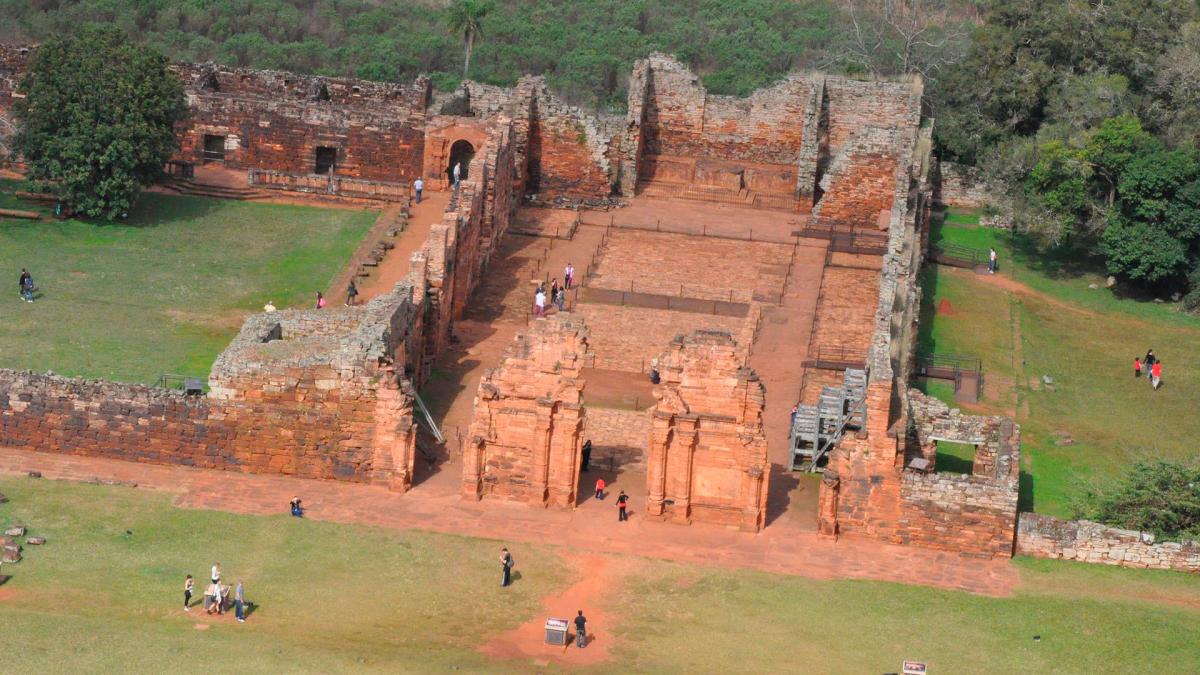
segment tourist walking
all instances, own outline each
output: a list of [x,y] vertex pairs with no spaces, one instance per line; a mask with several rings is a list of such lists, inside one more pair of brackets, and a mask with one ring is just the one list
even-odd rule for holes
[[510,585],[511,581],[511,572],[514,565],[514,560],[507,548],[502,548],[501,552],[500,561],[502,568],[502,581],[501,586],[506,587]]
[[414,182],[413,185],[415,196],[415,201],[417,204],[421,204],[424,184],[422,178],[418,177]]
[[565,303],[565,288],[559,288],[556,293],[554,297],[554,301],[557,308],[559,312],[563,312]]
[[996,273],[998,266],[998,256],[996,251],[994,248],[990,248],[989,251],[989,266],[988,264],[989,273],[994,274]]
[[1135,379],[1140,377],[1142,373],[1142,364],[1140,358],[1135,356],[1134,365],[1134,373]]
[[263,307],[263,311],[269,313],[277,311],[277,309],[273,302],[269,300]]
[[353,279],[349,283],[347,290],[347,294],[346,305],[352,305],[356,304],[356,299],[358,294],[358,290]]
[[568,289],[572,288],[574,277],[574,267],[569,261],[564,268],[564,287]]
[[455,164],[452,171],[453,181],[453,188],[458,189],[460,185],[461,173],[461,162]]
[[535,295],[535,312],[537,317],[541,318],[544,316],[546,297],[544,290],[540,287],[539,287]]
[[190,602],[193,596],[194,582],[192,575],[186,575],[184,591],[184,607],[185,611],[190,611]]
[[290,512],[293,517],[303,517],[303,509],[301,505],[301,500],[298,496],[294,496],[290,502]]
[[245,606],[244,585],[241,579],[239,580],[234,593],[235,609],[235,615],[238,622],[245,622]]
[[592,441],[588,439],[583,442],[581,453],[581,465],[582,463],[581,471],[585,472],[589,471],[591,453],[592,451]]
[[622,489],[619,494],[617,501],[619,522],[624,522],[628,520],[627,509],[628,501],[628,497]]
[[1162,371],[1162,362],[1156,360],[1151,369],[1151,381],[1153,389],[1157,390],[1160,386]]
[[595,486],[595,498],[601,501],[604,497],[604,490],[606,486],[605,480],[601,477],[596,480]]
[[211,580],[213,584],[219,583],[220,579],[220,562],[214,562],[211,571]]
[[554,278],[552,281],[550,288],[550,295],[551,299],[556,298],[560,285],[558,279]]
[[581,610],[578,610],[577,617],[575,617],[574,622],[576,629],[576,636],[575,640],[577,647],[582,648],[586,647],[587,641],[586,622],[586,618]]
[[315,309],[323,309],[326,305],[326,301],[322,293],[319,290],[316,294],[316,298]]

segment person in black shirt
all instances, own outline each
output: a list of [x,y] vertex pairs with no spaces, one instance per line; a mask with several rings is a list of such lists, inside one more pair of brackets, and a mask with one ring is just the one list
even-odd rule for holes
[[587,645],[586,619],[583,614],[582,610],[579,610],[574,622],[576,629],[576,635],[575,642],[579,648],[583,648]]
[[619,512],[619,522],[624,522],[628,520],[627,509],[628,501],[628,497],[622,489],[617,500],[617,504]]
[[507,587],[511,582],[511,571],[514,564],[513,558],[507,548],[502,548],[502,553],[500,560],[502,567],[502,587]]
[[581,454],[582,464],[581,471],[585,472],[589,471],[590,462],[590,458],[592,450],[592,443],[590,439],[583,442]]

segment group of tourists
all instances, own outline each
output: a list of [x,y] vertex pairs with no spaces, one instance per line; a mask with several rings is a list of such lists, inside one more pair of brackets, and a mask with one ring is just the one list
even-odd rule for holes
[[[222,583],[220,563],[214,562],[211,571],[210,582],[205,591],[203,598],[203,606],[206,613],[222,615],[231,607],[235,610],[235,615],[238,622],[245,622],[247,603],[245,599],[244,583],[240,580],[232,590],[229,585]],[[184,598],[184,610],[191,612],[191,601],[193,597],[195,588],[195,582],[192,575],[188,574],[185,579]]]
[[1140,378],[1144,370],[1154,390],[1158,389],[1161,383],[1162,373],[1162,363],[1155,355],[1153,349],[1149,349],[1144,357],[1134,359],[1134,374],[1135,378]]
[[552,279],[548,292],[545,283],[539,283],[534,294],[534,313],[536,317],[541,318],[545,316],[547,302],[553,303],[559,312],[564,311],[566,291],[572,288],[574,281],[574,267],[569,261],[564,268],[564,282],[560,285],[558,278]]

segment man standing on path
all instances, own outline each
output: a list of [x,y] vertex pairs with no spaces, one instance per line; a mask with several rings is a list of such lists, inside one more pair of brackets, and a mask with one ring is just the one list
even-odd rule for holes
[[586,619],[581,609],[579,610],[574,622],[576,629],[576,636],[575,640],[577,647],[582,648],[586,647],[587,642]]
[[414,181],[413,185],[415,196],[415,203],[420,204],[422,200],[422,196],[423,188],[424,184],[422,179],[419,177]]
[[989,273],[994,274],[996,273],[998,266],[998,256],[996,250],[993,248],[989,248]]
[[239,580],[235,590],[235,614],[238,622],[245,622],[245,609],[244,586],[242,580]]
[[574,270],[573,265],[569,262],[565,265],[564,274],[564,289],[571,289],[573,284]]
[[511,582],[511,572],[514,562],[512,555],[509,552],[507,548],[502,548],[500,559],[500,562],[502,566],[502,580],[501,587],[507,587]]
[[346,305],[352,305],[356,304],[356,300],[358,293],[355,283],[352,279],[349,283],[347,291]]
[[455,164],[452,171],[453,181],[453,185],[454,189],[458,189],[460,184],[461,170],[461,162]]
[[625,492],[621,489],[616,503],[618,507],[619,522],[626,522],[628,519],[627,511],[628,497]]

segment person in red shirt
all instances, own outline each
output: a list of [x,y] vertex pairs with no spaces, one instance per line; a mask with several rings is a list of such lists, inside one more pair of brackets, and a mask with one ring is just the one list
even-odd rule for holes
[[1162,367],[1161,361],[1156,360],[1154,364],[1151,368],[1151,375],[1152,387],[1156,390],[1160,386]]
[[1142,366],[1141,361],[1139,357],[1135,357],[1134,366],[1134,370],[1135,378],[1140,378],[1142,370]]
[[598,478],[595,484],[595,499],[603,499],[604,495],[604,491],[606,484],[602,477]]

